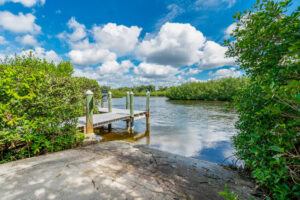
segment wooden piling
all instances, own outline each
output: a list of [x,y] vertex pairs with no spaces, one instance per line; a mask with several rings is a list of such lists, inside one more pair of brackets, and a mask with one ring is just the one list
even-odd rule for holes
[[90,90],[89,90],[85,93],[86,95],[86,132],[87,134],[94,133],[93,126],[93,92]]
[[134,95],[133,92],[130,92],[130,119],[131,117],[130,131],[134,131],[134,114],[133,99]]
[[146,93],[146,124],[150,124],[150,93],[148,90]]
[[[129,110],[130,104],[130,96],[128,90],[126,93],[126,110]],[[127,119],[126,123],[126,127],[128,130],[129,126],[129,122]]]
[[[112,112],[112,94],[110,90],[108,93],[108,112]],[[108,124],[108,131],[110,132],[112,129],[112,124]]]
[[146,124],[146,129],[145,133],[146,139],[146,145],[149,146],[150,146],[150,124]]
[[130,105],[130,95],[128,91],[126,93],[126,109],[129,109]]
[[109,90],[108,95],[108,112],[112,112],[112,94]]

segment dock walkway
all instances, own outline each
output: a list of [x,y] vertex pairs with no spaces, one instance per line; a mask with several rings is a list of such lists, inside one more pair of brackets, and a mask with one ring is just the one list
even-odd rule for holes
[[[94,128],[99,127],[110,124],[114,122],[121,121],[125,121],[130,120],[130,110],[113,108],[112,111],[113,112],[108,112],[108,108],[99,108],[99,110],[101,114],[94,114],[93,117],[93,126]],[[140,119],[146,117],[146,111],[142,111],[136,110],[134,112],[134,120]],[[79,117],[77,128],[84,128],[86,125],[86,116],[81,116],[83,117]]]

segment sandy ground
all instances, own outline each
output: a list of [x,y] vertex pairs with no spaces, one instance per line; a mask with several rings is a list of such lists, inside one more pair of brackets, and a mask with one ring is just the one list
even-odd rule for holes
[[142,145],[138,145],[122,142],[106,142],[54,153],[37,157],[21,160],[0,165],[0,199],[10,200],[21,199],[68,199],[72,200],[99,199],[169,199],[173,200],[182,199],[191,199],[214,200],[223,199],[225,198],[217,193],[224,190],[224,184],[227,184],[230,189],[238,194],[240,199],[249,199],[253,193],[254,184],[250,181],[244,178],[239,176],[236,172],[225,169],[217,164],[184,157],[152,149]]

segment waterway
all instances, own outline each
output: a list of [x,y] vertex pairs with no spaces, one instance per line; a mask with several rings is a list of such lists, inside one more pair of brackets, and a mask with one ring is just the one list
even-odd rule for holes
[[[145,118],[135,121],[135,132],[131,134],[126,130],[126,122],[119,122],[112,125],[112,132],[104,131],[101,132],[102,142],[116,140],[121,140],[149,145],[151,147],[180,155],[218,163],[230,163],[234,162],[234,149],[232,146],[231,138],[237,131],[234,126],[237,116],[233,109],[228,107],[225,102],[186,101],[171,101],[164,97],[151,97],[150,126],[149,131],[146,131],[146,122]],[[145,110],[146,104],[146,97],[134,97],[134,109],[139,110]],[[112,101],[113,108],[125,108],[125,98],[114,98]]]

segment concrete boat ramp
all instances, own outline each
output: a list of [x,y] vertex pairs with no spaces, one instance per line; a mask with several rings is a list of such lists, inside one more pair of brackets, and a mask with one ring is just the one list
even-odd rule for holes
[[10,200],[23,199],[68,199],[72,200],[113,199],[169,199],[173,200],[180,199],[193,199],[212,200],[225,199],[217,193],[224,190],[224,184],[227,184],[230,190],[235,192],[239,195],[239,199],[249,199],[252,197],[254,185],[251,181],[239,176],[236,172],[228,170],[216,164],[172,154],[153,149],[143,145],[135,145],[130,143],[120,142],[105,142],[58,152],[8,163],[0,165],[0,199]]

